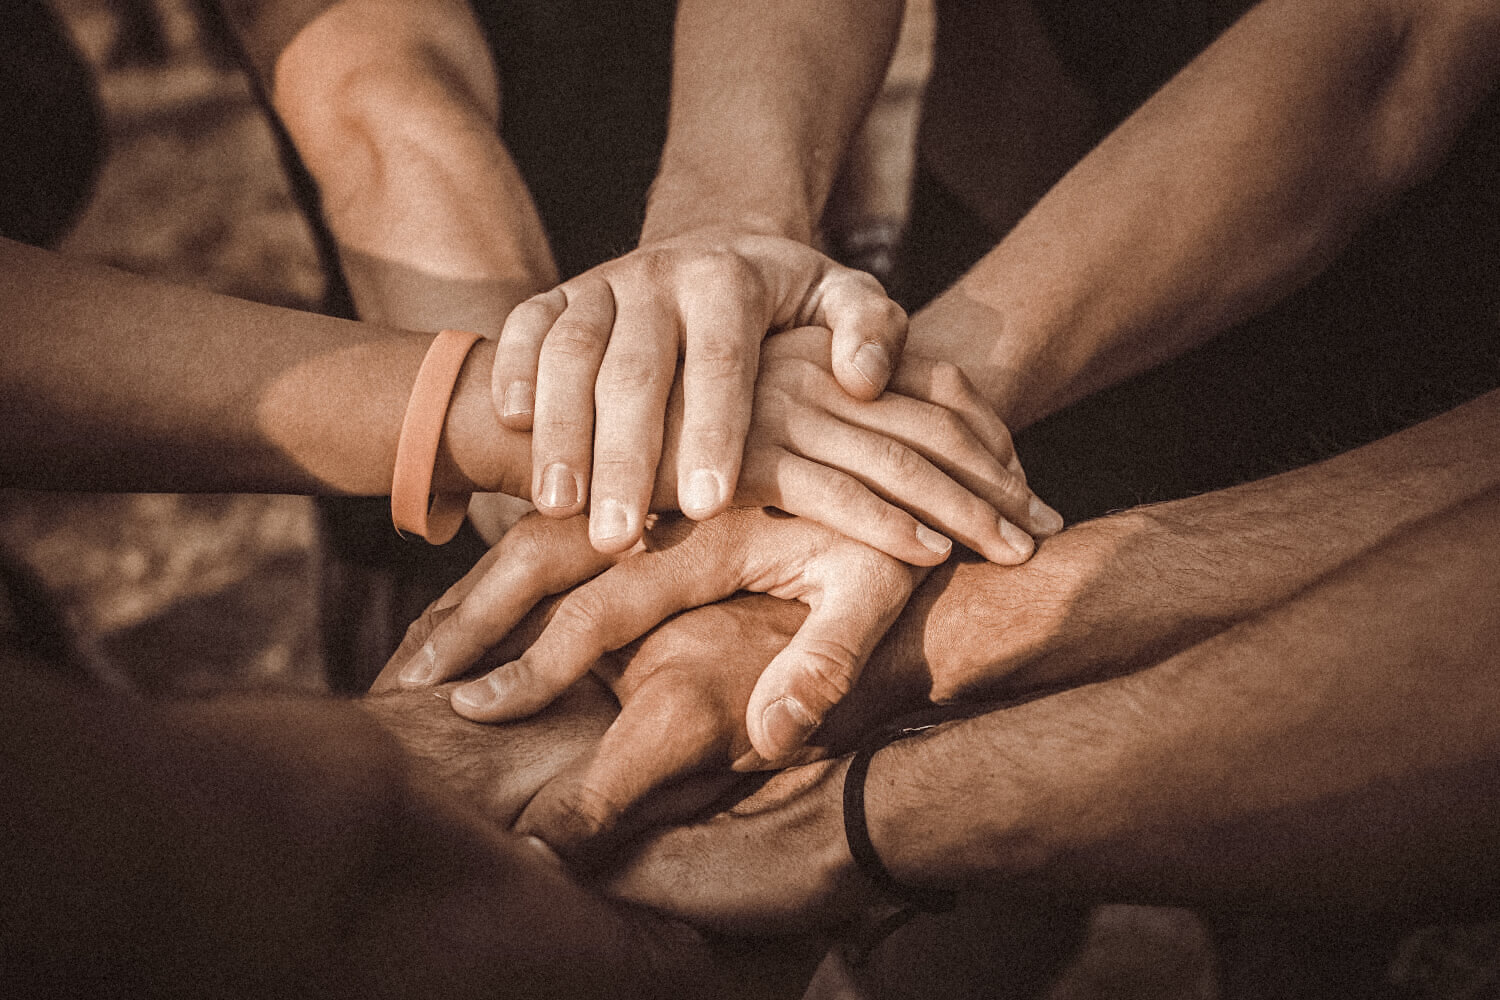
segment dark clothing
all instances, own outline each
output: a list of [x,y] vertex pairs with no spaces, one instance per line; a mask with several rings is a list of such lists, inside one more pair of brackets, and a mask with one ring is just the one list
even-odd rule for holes
[[[1071,521],[1129,506],[1199,493],[1307,464],[1400,430],[1500,385],[1500,100],[1491,100],[1470,122],[1440,172],[1372,221],[1322,275],[1276,307],[1182,358],[1073,407],[1019,434],[1017,444],[1034,488]],[[1038,6],[1063,62],[1099,93],[1112,128],[1232,22],[1240,5],[1149,0],[1048,0]],[[999,240],[974,213],[919,165],[901,281],[912,309],[946,287]]]
[[0,236],[37,246],[50,247],[65,234],[86,202],[103,161],[105,146],[103,123],[91,71],[73,45],[61,21],[44,0],[15,0],[7,5],[4,30],[0,30],[0,166]]

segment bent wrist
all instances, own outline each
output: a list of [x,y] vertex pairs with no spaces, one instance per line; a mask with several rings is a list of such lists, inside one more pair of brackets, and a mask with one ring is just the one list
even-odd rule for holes
[[1070,685],[1096,680],[1137,666],[1156,647],[1161,621],[1171,621],[1175,609],[1164,598],[1162,588],[1137,585],[1143,566],[1156,570],[1162,565],[1154,554],[1165,551],[1168,532],[1145,510],[1133,510],[1076,525],[1043,542],[1029,562],[1014,567],[983,563],[958,564],[947,581],[937,581],[923,620],[922,640],[932,682],[931,699],[940,703]]

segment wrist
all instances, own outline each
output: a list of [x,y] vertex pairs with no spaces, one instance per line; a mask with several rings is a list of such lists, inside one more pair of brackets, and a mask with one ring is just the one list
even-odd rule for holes
[[931,680],[931,700],[942,703],[1090,682],[1137,665],[1156,644],[1153,629],[1161,616],[1162,588],[1139,585],[1141,569],[1154,565],[1148,554],[1163,551],[1166,532],[1148,510],[1133,510],[1073,526],[1042,543],[1030,561],[1015,568],[984,563],[960,563],[946,581],[933,581],[938,592],[929,598],[930,610],[923,618],[922,641]]
[[1045,338],[1023,336],[1016,316],[969,294],[961,285],[955,285],[910,318],[906,354],[957,363],[985,400],[1013,432],[1021,429],[1039,417],[1037,400],[1046,382],[1043,366]]
[[639,244],[644,245],[695,233],[744,234],[781,237],[811,246],[821,211],[821,199],[813,199],[803,190],[760,190],[763,183],[731,176],[696,177],[684,170],[668,173],[665,169],[651,188]]

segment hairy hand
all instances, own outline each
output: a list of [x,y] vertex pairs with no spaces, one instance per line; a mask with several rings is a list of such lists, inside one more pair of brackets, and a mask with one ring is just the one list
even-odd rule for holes
[[840,791],[848,760],[840,758],[793,767],[773,774],[756,792],[716,815],[680,826],[658,830],[636,844],[608,875],[607,884],[611,894],[722,932],[759,934],[797,932],[846,924],[874,908],[888,906],[855,869],[844,839]]

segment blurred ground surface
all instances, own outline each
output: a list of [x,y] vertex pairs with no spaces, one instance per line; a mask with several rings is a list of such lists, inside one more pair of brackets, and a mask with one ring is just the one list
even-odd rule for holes
[[[311,506],[307,499],[275,496],[40,495],[0,492],[0,536],[29,563],[118,672],[146,691],[183,694],[266,684],[317,689],[323,684],[316,637],[316,553]],[[313,307],[321,293],[322,280],[305,226],[284,188],[270,135],[241,77],[210,57],[185,0],[163,0],[155,5],[166,48],[153,62],[126,46],[118,8],[106,0],[56,0],[82,50],[96,68],[107,119],[110,153],[89,207],[60,250],[161,279],[277,304]]]

